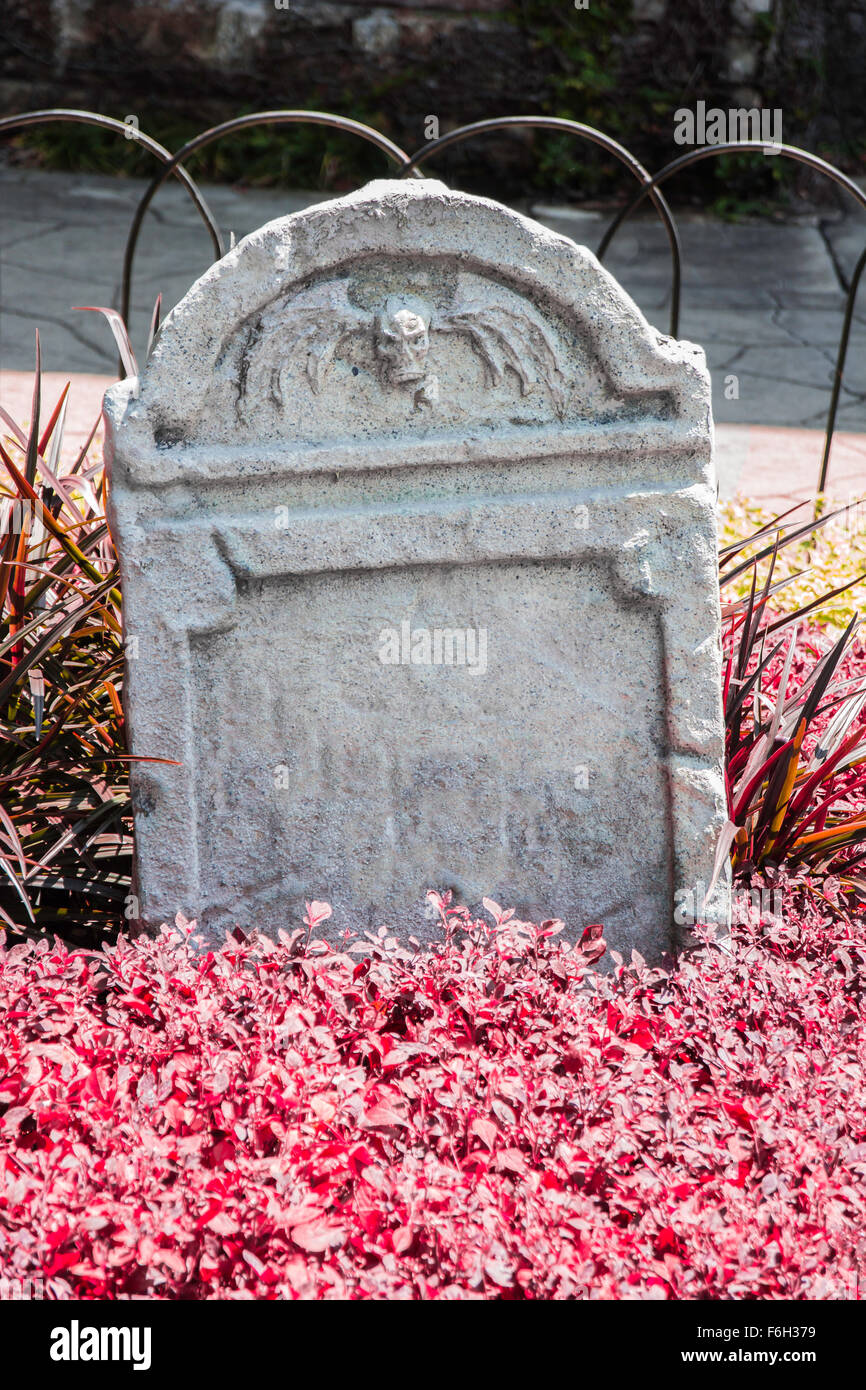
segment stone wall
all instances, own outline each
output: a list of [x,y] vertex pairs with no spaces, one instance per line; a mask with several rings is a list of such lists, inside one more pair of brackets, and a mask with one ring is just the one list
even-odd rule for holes
[[[589,0],[584,10],[564,0],[527,0],[509,5],[493,0],[402,0],[386,6],[343,0],[7,0],[0,68],[0,107],[4,114],[43,105],[80,105],[118,116],[136,112],[146,130],[175,118],[190,132],[240,112],[277,106],[318,107],[368,119],[410,150],[424,143],[426,118],[436,116],[443,128],[491,115],[542,112],[571,116],[608,129],[652,165],[672,156],[673,111],[699,100],[720,106],[761,104],[783,108],[786,140],[814,146],[819,140],[855,165],[866,136],[866,120],[858,93],[863,64],[866,2],[854,0]],[[510,136],[439,160],[435,172],[482,191],[512,193],[529,180],[552,189],[563,184],[560,152],[544,143],[539,174],[535,158],[541,142]],[[579,159],[566,171],[570,178],[584,176]]]

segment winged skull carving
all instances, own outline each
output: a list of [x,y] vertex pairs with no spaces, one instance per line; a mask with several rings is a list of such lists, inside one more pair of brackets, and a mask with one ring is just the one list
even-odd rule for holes
[[564,405],[564,383],[557,352],[546,325],[531,305],[515,300],[521,307],[490,303],[470,291],[461,275],[453,300],[445,310],[433,310],[427,302],[411,294],[389,296],[378,313],[362,310],[349,300],[347,280],[333,281],[314,287],[277,311],[265,310],[249,331],[242,353],[238,410],[243,419],[255,399],[267,398],[282,409],[290,379],[302,368],[313,392],[319,394],[337,353],[355,334],[368,342],[383,387],[412,387],[416,407],[436,404],[440,384],[429,368],[431,333],[454,333],[467,338],[482,359],[486,385],[494,387],[504,379],[507,367],[515,373],[523,396],[540,384],[548,390],[558,414]]

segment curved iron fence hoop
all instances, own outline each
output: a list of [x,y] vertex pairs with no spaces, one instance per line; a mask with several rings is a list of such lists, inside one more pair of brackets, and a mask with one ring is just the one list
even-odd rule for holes
[[640,196],[649,196],[657,210],[667,233],[671,249],[672,265],[670,335],[675,338],[678,334],[681,274],[681,244],[674,216],[665,198],[657,190],[648,170],[623,146],[609,136],[593,127],[565,118],[529,115],[493,118],[472,123],[458,128],[418,149],[408,160],[401,171],[401,177],[414,172],[419,163],[445,148],[480,133],[516,127],[525,127],[557,130],[586,139],[606,150],[621,161],[644,187]]
[[135,136],[130,137],[130,126],[114,118],[71,108],[54,108],[23,113],[18,116],[0,118],[0,134],[34,125],[60,122],[86,124],[123,133],[126,138],[132,138],[165,164],[165,177],[170,172],[175,174],[188,191],[196,208],[210,233],[211,239],[218,258],[225,253],[218,226],[206,201],[192,178],[185,169],[179,166],[170,151],[135,126]]
[[307,123],[326,126],[366,139],[399,164],[404,164],[408,158],[407,153],[389,139],[366,125],[346,117],[315,111],[286,110],[266,111],[246,114],[208,129],[184,144],[154,176],[144,193],[136,209],[128,235],[124,255],[122,283],[121,314],[126,322],[129,312],[133,262],[142,223],[151,201],[170,173],[183,168],[182,162],[191,154],[227,134],[255,125]]
[[866,266],[866,248],[859,258],[851,279],[846,300],[846,310],[838,347],[833,386],[823,449],[818,489],[819,494],[825,491],[829,464],[830,450],[835,428],[836,415],[840,396],[856,296],[863,271]]
[[[636,208],[647,194],[675,173],[692,164],[726,153],[765,152],[767,147],[764,142],[734,141],[690,151],[665,165],[616,217],[607,230],[599,248],[599,258],[603,255],[619,227]],[[865,248],[855,268],[847,294],[845,315],[839,343],[818,484],[818,494],[825,490],[837,410],[846,360],[855,301],[866,259]],[[785,156],[814,169],[830,179],[849,193],[862,208],[866,211],[866,195],[853,180],[829,162],[798,147],[781,144],[773,147],[776,154]]]
[[[515,127],[549,129],[584,138],[613,154],[642,185],[635,197],[617,213],[598,245],[597,258],[602,261],[618,229],[648,196],[662,220],[671,248],[672,265],[670,334],[677,337],[681,296],[681,242],[674,216],[659,187],[677,172],[699,161],[729,153],[766,153],[767,142],[733,141],[691,150],[673,160],[652,176],[630,151],[599,129],[565,118],[541,116],[509,116],[478,121],[462,126],[426,144],[411,155],[368,125],[330,113],[284,109],[247,114],[211,128],[186,143],[174,154],[135,126],[134,139],[158,159],[163,166],[151,180],[136,209],[125,247],[122,284],[122,317],[128,319],[134,256],[143,219],[155,193],[173,173],[187,190],[210,235],[217,260],[225,253],[223,239],[209,206],[182,162],[186,157],[225,134],[260,124],[313,123],[362,137],[400,165],[400,177],[424,177],[417,165],[439,151],[482,133]],[[839,342],[818,487],[819,494],[825,489],[856,298],[866,263],[865,248],[855,267],[847,293],[845,315]],[[72,108],[48,108],[0,118],[0,136],[13,130],[55,122],[81,123],[130,136],[130,125],[111,117]],[[866,211],[866,194],[847,175],[824,159],[798,147],[780,144],[773,151],[816,170],[845,190]]]

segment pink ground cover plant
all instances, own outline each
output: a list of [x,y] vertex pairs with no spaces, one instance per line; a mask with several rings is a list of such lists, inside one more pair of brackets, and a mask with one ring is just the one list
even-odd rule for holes
[[433,951],[400,944],[385,931],[331,945],[315,938],[330,907],[311,903],[305,928],[274,941],[237,932],[219,950],[194,950],[195,927],[181,919],[155,939],[122,939],[95,952],[28,940],[0,956],[0,1273],[44,1280],[49,1298],[592,1298],[856,1298],[866,1225],[866,1094],[862,1016],[866,923],[860,909],[823,908],[786,877],[786,919],[750,917],[725,944],[705,943],[668,971],[615,957],[610,975],[591,969],[606,949],[598,927],[572,948],[560,944],[558,922],[527,926],[488,901],[486,921],[433,897],[443,935]]

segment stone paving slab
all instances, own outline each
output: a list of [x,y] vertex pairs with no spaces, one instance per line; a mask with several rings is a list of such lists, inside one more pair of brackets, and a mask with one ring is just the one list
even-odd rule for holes
[[[689,213],[679,218],[684,251],[680,335],[704,345],[713,375],[714,414],[717,422],[819,429],[826,418],[845,301],[844,286],[866,241],[866,218],[855,211],[850,217],[814,225],[732,224]],[[34,329],[39,326],[45,367],[59,372],[104,373],[113,369],[115,348],[106,324],[71,309],[75,304],[119,304],[121,267],[126,231],[145,182],[100,176],[0,168],[0,367],[25,370],[33,365]],[[211,261],[210,239],[185,190],[174,180],[161,189],[145,221],[136,260],[131,325],[135,350],[143,352],[154,300],[161,291],[165,311],[178,301]],[[650,319],[661,331],[668,331],[671,263],[666,234],[655,217],[625,224],[612,243],[605,262]],[[202,190],[225,233],[240,238],[261,224],[326,196],[303,192],[244,190],[218,185]],[[838,418],[846,432],[866,430],[866,299],[855,317]],[[599,212],[538,206],[530,209],[539,221],[595,249],[608,222]]]
[[[33,364],[34,328],[39,327],[45,366],[50,369],[89,373],[111,371],[115,356],[110,330],[92,317],[73,312],[74,304],[119,306],[123,253],[130,221],[146,184],[142,180],[0,168],[0,367],[25,368]],[[131,330],[134,348],[143,353],[154,301],[161,291],[166,313],[213,260],[210,236],[187,194],[176,181],[160,190],[143,226],[135,261]],[[237,240],[265,222],[320,200],[320,195],[246,191],[215,185],[204,192],[227,241],[233,231]]]

